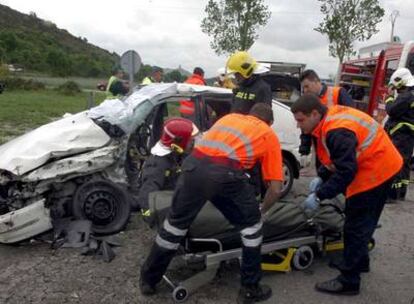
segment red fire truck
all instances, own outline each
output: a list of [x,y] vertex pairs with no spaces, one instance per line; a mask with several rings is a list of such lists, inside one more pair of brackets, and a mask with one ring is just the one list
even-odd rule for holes
[[410,41],[405,43],[382,43],[366,47],[359,50],[359,54],[357,58],[344,62],[341,69],[340,80],[340,85],[348,90],[355,102],[357,108],[366,112],[372,116],[381,123],[385,115],[385,108],[384,99],[388,91],[387,85],[393,72],[398,68],[403,67],[407,67],[414,75],[414,41]]

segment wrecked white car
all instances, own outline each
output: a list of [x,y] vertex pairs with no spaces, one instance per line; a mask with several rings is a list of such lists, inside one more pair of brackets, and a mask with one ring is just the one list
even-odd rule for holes
[[[0,215],[0,243],[15,243],[51,229],[53,220],[68,217],[90,220],[92,224],[92,231],[98,234],[111,234],[122,230],[127,223],[130,215],[130,203],[139,187],[139,179],[141,166],[150,149],[160,138],[163,122],[170,117],[179,116],[180,100],[186,99],[195,103],[194,121],[201,131],[206,131],[216,120],[230,111],[232,94],[230,90],[212,87],[172,83],[174,84],[154,84],[142,88],[121,100],[117,99],[106,100],[100,105],[90,110],[68,116],[40,127],[5,144],[0,147]],[[285,181],[283,189],[284,195],[292,188],[293,179],[299,176],[298,150],[299,142],[299,134],[293,116],[288,107],[274,100],[273,105],[275,119],[274,128],[278,135],[283,149]]]

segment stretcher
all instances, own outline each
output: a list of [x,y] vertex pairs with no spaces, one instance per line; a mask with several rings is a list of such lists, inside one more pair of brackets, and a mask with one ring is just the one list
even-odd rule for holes
[[[323,204],[316,214],[308,216],[300,206],[300,202],[304,198],[297,198],[296,201],[276,203],[270,210],[264,220],[263,233],[264,237],[262,247],[262,270],[267,271],[277,271],[288,272],[293,269],[304,270],[311,266],[316,253],[324,254],[328,251],[343,249],[342,235],[344,198],[336,198]],[[177,255],[172,262],[169,269],[196,269],[200,271],[183,280],[177,282],[167,275],[162,278],[172,289],[172,296],[175,302],[180,303],[186,301],[189,295],[215,278],[218,271],[222,265],[233,260],[240,260],[242,253],[241,242],[239,233],[221,214],[213,205],[207,202],[192,225]],[[150,209],[156,229],[162,225],[171,203],[172,192],[166,191],[161,191],[150,194]]]

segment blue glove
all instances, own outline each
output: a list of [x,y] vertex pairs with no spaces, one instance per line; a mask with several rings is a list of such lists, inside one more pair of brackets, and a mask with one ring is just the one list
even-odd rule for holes
[[315,177],[317,178],[313,178],[309,184],[309,191],[312,193],[316,192],[319,188],[322,185],[323,181],[320,177]]
[[302,206],[304,210],[314,211],[319,207],[319,203],[320,201],[316,195],[315,193],[310,193],[307,198],[303,201]]

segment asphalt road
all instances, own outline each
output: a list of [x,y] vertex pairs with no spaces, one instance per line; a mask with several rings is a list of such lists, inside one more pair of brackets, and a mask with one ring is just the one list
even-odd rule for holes
[[[138,218],[134,218],[127,230],[121,234],[123,246],[116,249],[117,257],[109,264],[95,257],[81,256],[79,249],[66,249],[52,250],[48,244],[41,242],[28,243],[17,246],[0,245],[0,303],[89,303],[173,303],[170,289],[165,285],[160,286],[158,295],[151,297],[143,297],[138,290],[138,275],[140,267],[150,247],[155,233],[146,227]],[[408,201],[392,205],[387,205],[380,221],[382,226],[377,231],[375,236],[377,245],[371,254],[371,272],[363,275],[361,295],[344,297],[325,295],[314,291],[315,282],[335,277],[337,272],[327,266],[328,257],[318,257],[310,269],[303,271],[293,271],[289,273],[266,273],[262,281],[271,286],[274,293],[272,298],[266,303],[316,303],[373,303],[414,304],[414,185],[411,185]],[[235,303],[239,286],[238,266],[232,265],[223,270],[220,276],[211,283],[206,285],[190,297],[187,303]],[[301,178],[290,195],[294,196],[305,192],[309,178]]]

